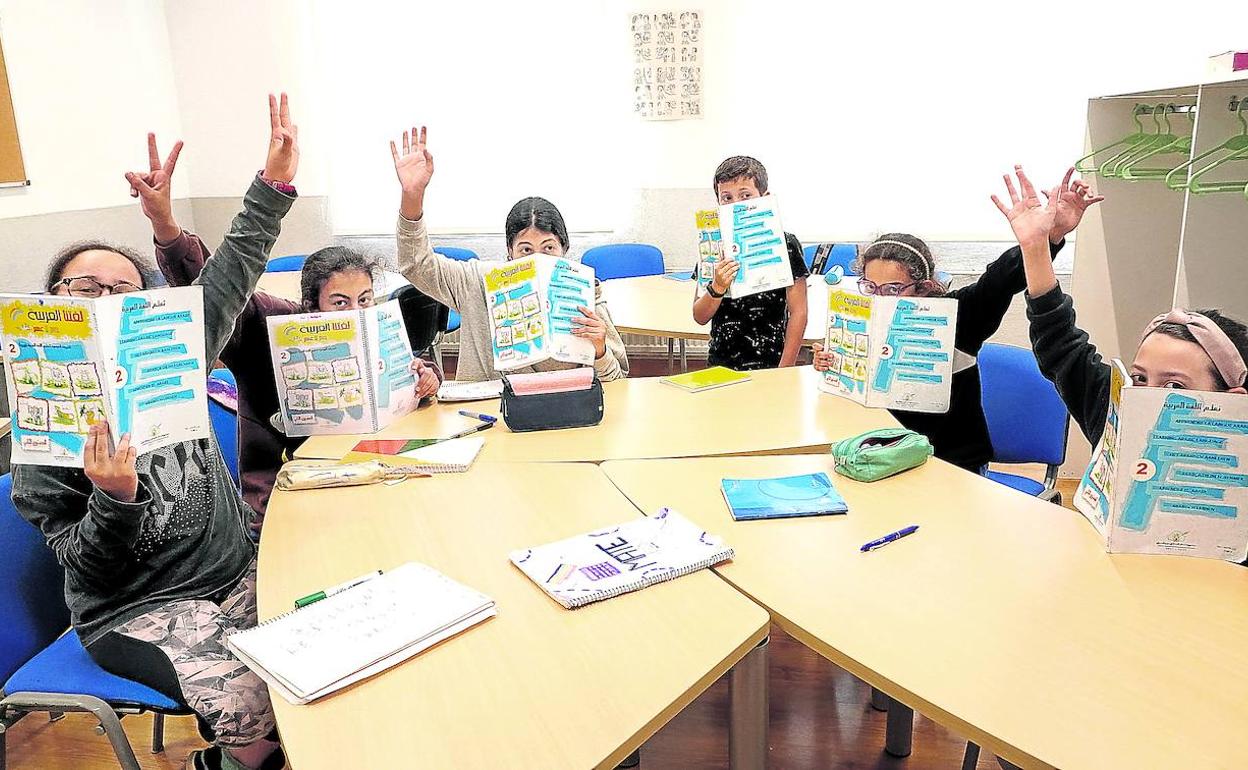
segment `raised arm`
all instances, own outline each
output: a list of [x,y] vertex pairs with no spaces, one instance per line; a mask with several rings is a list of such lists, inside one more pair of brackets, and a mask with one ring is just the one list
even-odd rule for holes
[[390,148],[401,190],[400,214],[396,232],[397,253],[400,272],[418,289],[435,300],[455,310],[480,290],[480,277],[472,265],[438,255],[431,247],[423,218],[424,195],[434,173],[434,160],[427,147],[427,128],[412,128],[410,133],[403,133],[400,150],[392,140]]
[[[195,283],[203,287],[205,316],[206,359],[211,360],[218,358],[234,327],[236,320],[250,298],[265,268],[269,254],[279,234],[282,217],[288,212],[295,198],[294,188],[290,186],[298,167],[298,129],[291,119],[287,96],[282,94],[279,102],[273,95],[269,96],[271,132],[264,170],[252,183],[244,198],[243,209],[234,219],[230,229],[216,254],[207,259]],[[156,193],[151,185],[140,175],[131,173],[126,177],[138,190],[140,197]]]
[[[1015,169],[1022,195],[1017,191],[1009,174],[1002,176],[1010,198],[1010,206],[1006,207],[995,194],[990,198],[1008,221],[1022,252],[1027,292],[1034,297],[1045,294],[1058,285],[1052,262],[1050,234],[1058,224],[1058,209],[1069,188],[1073,169],[1068,171],[1062,183],[1051,192],[1046,192],[1047,204],[1042,204],[1033,186],[1021,166],[1016,165]],[[1089,197],[1083,208],[1101,199]],[[1086,196],[1079,194],[1080,200]]]
[[[1069,170],[1062,184],[1047,195],[1048,203],[1042,206],[1033,186],[1021,168],[1016,165],[1015,169],[1022,195],[1018,193],[1008,174],[1004,177],[1011,204],[1008,208],[993,194],[992,200],[1009,222],[1022,251],[1027,288],[1028,310],[1032,347],[1042,373],[1055,384],[1059,394],[1089,440],[1095,443],[1102,431],[1108,394],[1109,368],[1083,331],[1077,327],[1072,302],[1060,289],[1050,258],[1048,235],[1057,217],[1060,200],[1071,190]],[[1077,194],[1087,201],[1083,208],[1100,200],[1083,186]]]
[[[1006,251],[989,265],[975,282],[949,293],[959,301],[957,338],[959,349],[974,355],[985,341],[996,333],[1016,294],[1024,290],[1026,283],[1023,255],[1020,246],[1015,246]],[[1091,195],[1088,185],[1081,180],[1072,181],[1073,167],[1067,173],[1058,189],[1061,193],[1056,196],[1057,208],[1048,236],[1050,262],[1065,245],[1065,237],[1078,226],[1085,211],[1103,198]],[[1050,196],[1051,192],[1045,191],[1043,195]]]

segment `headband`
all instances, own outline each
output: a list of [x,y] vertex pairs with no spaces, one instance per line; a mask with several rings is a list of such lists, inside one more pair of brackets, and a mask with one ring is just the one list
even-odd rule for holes
[[1248,370],[1241,354],[1224,330],[1205,315],[1176,308],[1168,312],[1157,316],[1150,322],[1141,338],[1141,343],[1164,322],[1185,326],[1213,363],[1222,378],[1230,388],[1245,386]]
[[919,258],[925,269],[925,275],[924,280],[929,280],[933,277],[931,276],[932,268],[926,256],[912,245],[900,241],[890,240],[877,240],[868,246],[867,251],[878,245],[890,245],[897,246],[909,251]]

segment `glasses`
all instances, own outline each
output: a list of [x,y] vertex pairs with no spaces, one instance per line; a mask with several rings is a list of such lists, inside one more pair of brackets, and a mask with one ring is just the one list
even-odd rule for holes
[[118,294],[142,291],[142,287],[123,280],[110,285],[101,282],[92,277],[81,276],[77,277],[66,277],[53,284],[51,288],[54,292],[59,286],[65,286],[68,293],[72,296],[91,298],[101,297],[104,293],[113,294]]
[[906,284],[898,282],[893,282],[881,284],[877,284],[865,278],[861,278],[858,282],[858,286],[861,293],[868,295],[893,296],[900,296],[907,290],[918,285],[923,282],[919,281]]

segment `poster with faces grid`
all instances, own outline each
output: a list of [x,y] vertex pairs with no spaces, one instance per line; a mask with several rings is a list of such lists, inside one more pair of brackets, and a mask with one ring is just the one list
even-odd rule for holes
[[699,10],[671,10],[638,11],[630,15],[630,27],[633,55],[633,112],[644,120],[673,120],[701,118],[703,113],[702,80],[703,12]]

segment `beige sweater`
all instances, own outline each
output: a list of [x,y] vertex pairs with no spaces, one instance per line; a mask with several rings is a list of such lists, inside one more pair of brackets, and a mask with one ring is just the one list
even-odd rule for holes
[[[456,381],[477,381],[501,378],[502,373],[493,368],[491,325],[481,260],[456,261],[435,253],[430,244],[423,220],[411,221],[399,215],[396,235],[399,268],[404,277],[423,293],[457,311],[462,316]],[[612,321],[599,284],[596,288],[595,313],[607,326],[606,353],[593,363],[600,380],[607,381],[628,377],[628,364],[625,346]],[[574,368],[577,364],[548,360],[530,367],[511,370],[506,373],[560,370]]]

